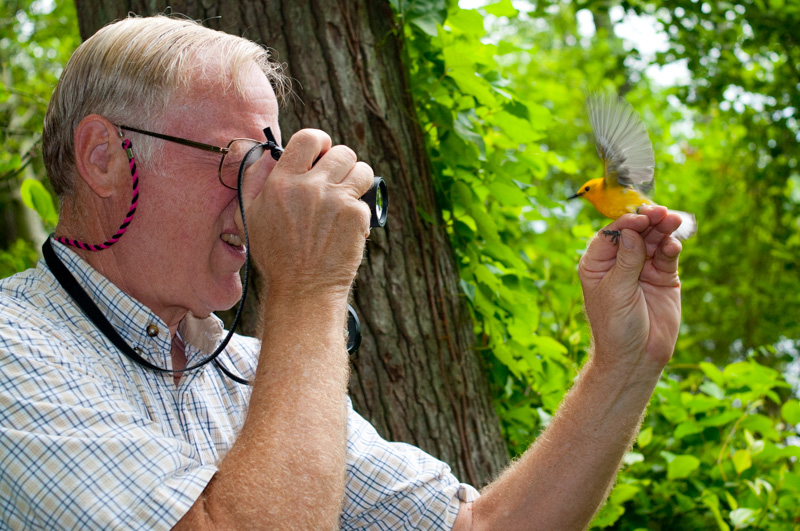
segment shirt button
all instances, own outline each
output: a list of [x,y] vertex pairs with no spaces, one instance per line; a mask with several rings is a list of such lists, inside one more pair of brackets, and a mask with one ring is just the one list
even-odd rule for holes
[[143,352],[141,348],[137,347],[136,346],[133,350],[137,355],[141,356]]
[[151,324],[147,326],[146,331],[147,335],[151,337],[153,337],[157,336],[159,332],[159,328],[155,325]]

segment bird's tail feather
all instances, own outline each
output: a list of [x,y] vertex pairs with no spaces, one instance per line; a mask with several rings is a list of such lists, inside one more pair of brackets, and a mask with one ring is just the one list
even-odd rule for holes
[[697,223],[694,214],[676,210],[669,210],[670,212],[678,214],[682,218],[682,223],[678,229],[672,234],[678,239],[682,241],[690,238],[696,234],[697,230]]

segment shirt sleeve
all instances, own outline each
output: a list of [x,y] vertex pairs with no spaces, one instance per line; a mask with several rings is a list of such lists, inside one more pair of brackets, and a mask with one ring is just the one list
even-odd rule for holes
[[216,471],[216,467],[200,463],[192,446],[178,438],[168,436],[139,408],[100,376],[87,370],[77,371],[70,364],[64,350],[53,352],[53,339],[32,328],[10,328],[0,323],[0,528],[19,529],[170,529],[192,505]]
[[479,496],[473,487],[459,482],[447,464],[409,444],[386,441],[379,436],[373,426],[352,409],[352,404],[348,398],[347,486],[341,524],[343,529],[408,530],[450,530],[457,515],[461,501],[472,502]]

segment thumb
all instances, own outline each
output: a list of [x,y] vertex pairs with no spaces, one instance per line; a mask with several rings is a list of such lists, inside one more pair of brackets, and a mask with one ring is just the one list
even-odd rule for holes
[[[262,192],[267,179],[271,171],[269,167],[270,163],[269,155],[265,154],[254,164],[246,169],[241,187],[241,199],[243,207],[246,213]],[[243,225],[240,210],[237,206],[234,221],[241,235],[243,236]]]
[[646,256],[645,242],[639,233],[630,229],[622,229],[615,264],[610,272],[614,283],[618,283],[622,285],[636,283],[643,268]]

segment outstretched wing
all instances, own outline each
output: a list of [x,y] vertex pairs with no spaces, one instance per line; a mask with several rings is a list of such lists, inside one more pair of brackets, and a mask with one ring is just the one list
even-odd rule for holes
[[654,187],[654,172],[655,164],[653,148],[646,129],[638,114],[633,109],[629,103],[613,94],[595,93],[587,97],[587,106],[590,120],[596,139],[597,151],[604,164],[604,178],[607,185],[616,186],[632,187],[647,195],[651,193]]

